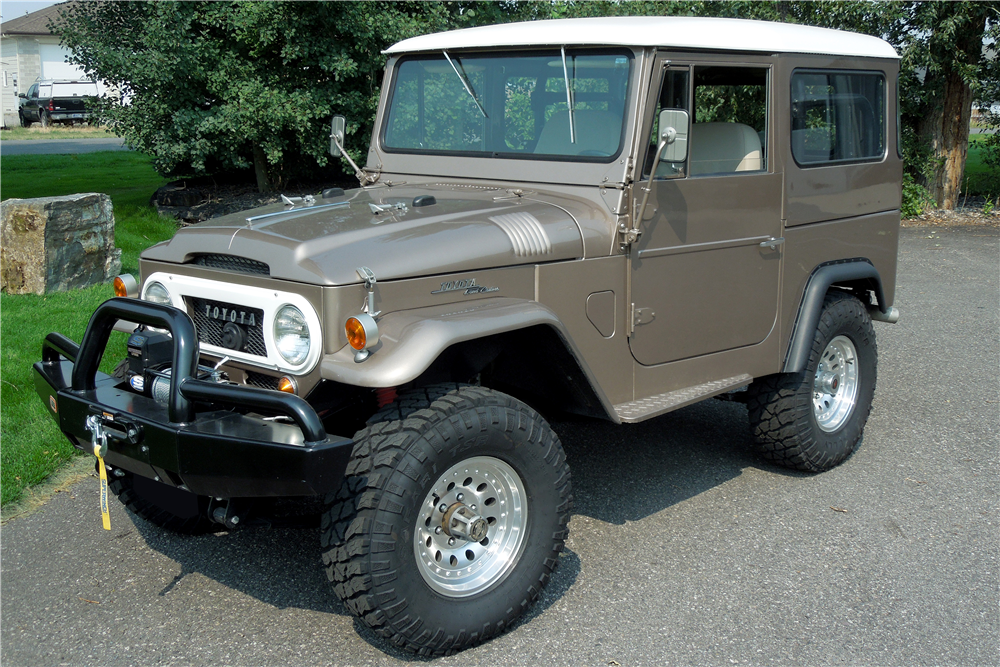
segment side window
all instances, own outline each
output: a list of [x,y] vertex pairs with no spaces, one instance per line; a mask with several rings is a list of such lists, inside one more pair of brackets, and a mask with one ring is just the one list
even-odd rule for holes
[[[643,178],[648,178],[653,163],[658,142],[659,130],[658,124],[660,112],[665,109],[677,109],[690,111],[690,70],[686,68],[674,68],[664,70],[660,92],[653,119],[653,126],[650,134],[648,148],[644,164]],[[657,168],[656,178],[670,178],[685,175],[685,162],[667,162],[661,161]]]
[[883,158],[885,147],[885,77],[880,73],[870,72],[818,71],[795,71],[792,76],[791,91],[791,143],[793,157],[799,165],[817,165],[877,160]]
[[694,87],[694,101],[695,111],[689,136],[690,156],[690,172],[691,176],[727,174],[765,170],[768,126],[768,68],[759,67],[700,66],[695,68]]
[[38,84],[33,84],[29,89],[28,93],[28,97],[31,98],[37,98]]

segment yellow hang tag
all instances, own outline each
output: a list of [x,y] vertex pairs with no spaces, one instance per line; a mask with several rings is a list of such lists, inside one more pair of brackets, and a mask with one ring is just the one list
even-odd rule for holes
[[108,502],[108,492],[107,471],[101,452],[101,447],[98,445],[94,445],[94,453],[98,460],[98,464],[100,480],[100,505],[102,517],[103,528],[110,531],[110,518]]

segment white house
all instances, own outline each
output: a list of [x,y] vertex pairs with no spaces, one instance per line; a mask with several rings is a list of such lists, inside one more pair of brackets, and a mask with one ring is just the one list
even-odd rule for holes
[[60,37],[49,30],[48,24],[59,20],[59,11],[64,10],[76,2],[75,0],[47,7],[26,15],[3,22],[0,26],[0,83],[2,87],[2,106],[3,126],[8,127],[18,126],[18,93],[24,93],[38,79],[82,79],[86,76],[80,67],[66,62],[70,49],[59,45]]

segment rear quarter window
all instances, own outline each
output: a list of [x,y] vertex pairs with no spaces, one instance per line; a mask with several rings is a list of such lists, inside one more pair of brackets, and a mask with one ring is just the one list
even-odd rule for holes
[[804,166],[817,166],[839,163],[875,161],[883,159],[886,144],[885,75],[879,72],[816,70],[798,70],[793,73],[791,83],[791,144],[793,157],[798,164]]

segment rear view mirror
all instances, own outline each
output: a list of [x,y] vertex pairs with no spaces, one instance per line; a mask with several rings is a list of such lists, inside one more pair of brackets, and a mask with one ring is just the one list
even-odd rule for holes
[[689,124],[689,116],[687,111],[678,109],[664,109],[659,114],[660,146],[665,141],[660,158],[661,161],[670,162],[682,162],[687,160]]
[[345,135],[345,130],[346,122],[344,116],[337,115],[333,117],[331,124],[330,144],[329,151],[330,155],[334,157],[340,157],[342,153],[342,149]]

